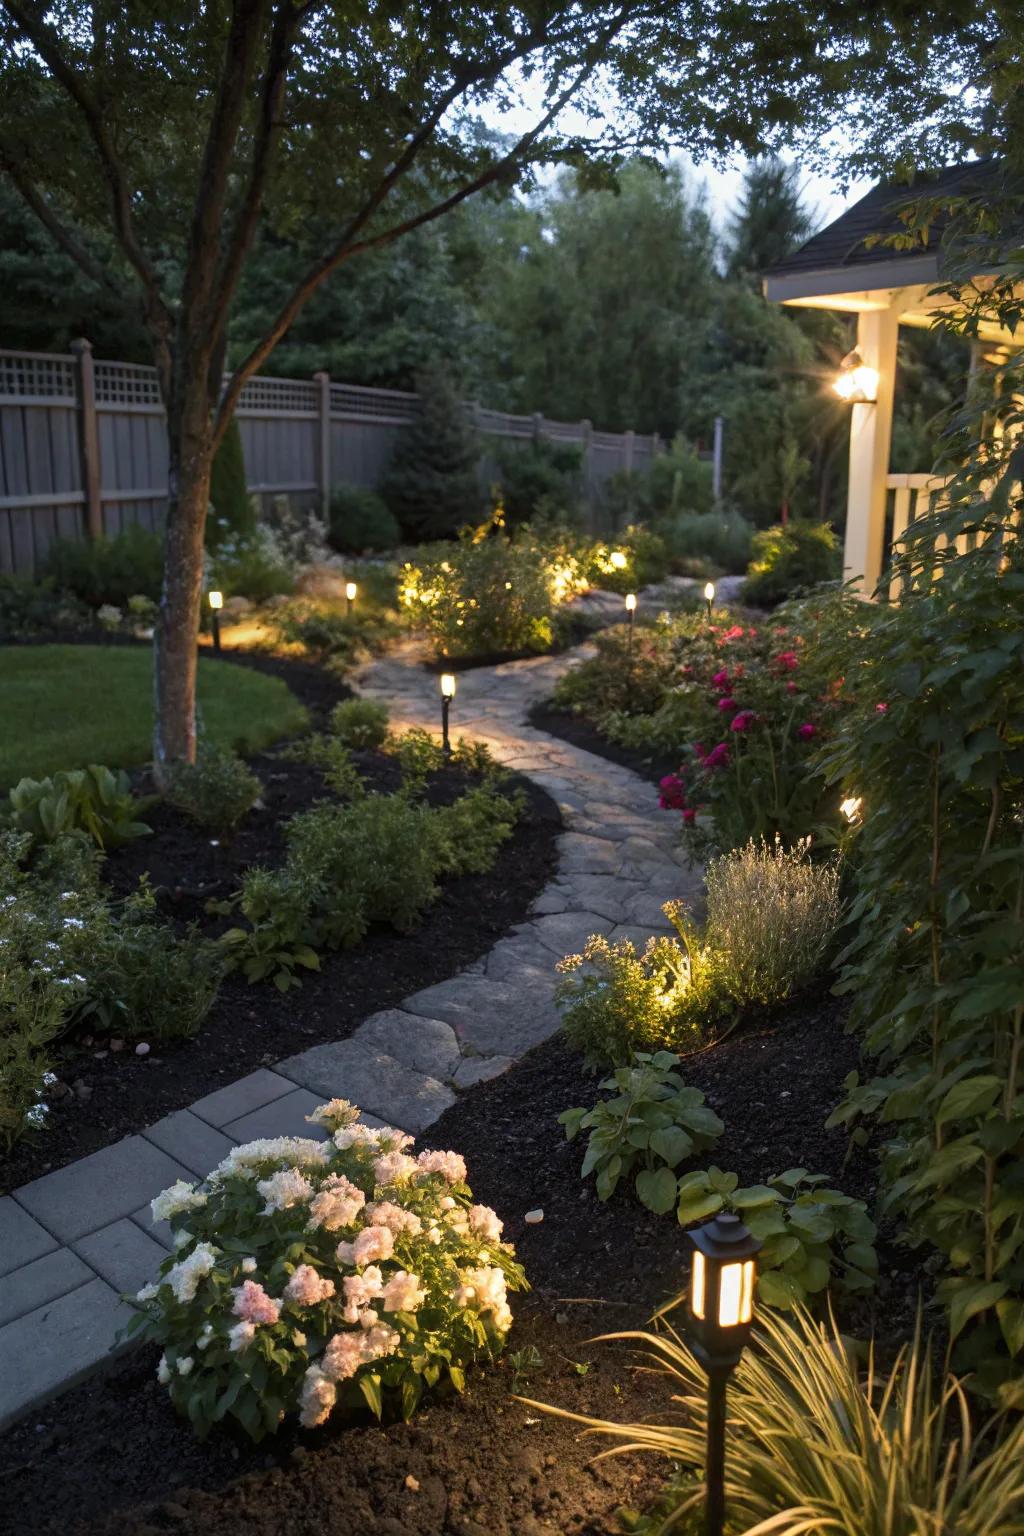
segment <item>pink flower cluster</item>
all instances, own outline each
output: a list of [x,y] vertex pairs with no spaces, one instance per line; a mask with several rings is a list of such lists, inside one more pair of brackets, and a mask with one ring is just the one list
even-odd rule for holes
[[334,1282],[328,1278],[320,1276],[310,1264],[300,1264],[285,1286],[284,1297],[288,1301],[302,1307],[313,1306],[333,1296],[335,1292]]
[[281,1303],[268,1295],[260,1283],[247,1279],[240,1287],[234,1289],[234,1314],[244,1321],[256,1324],[274,1324],[279,1320]]
[[320,1227],[332,1232],[351,1225],[365,1204],[365,1194],[343,1174],[330,1174],[325,1179],[320,1189],[310,1202],[310,1219],[306,1226],[309,1231]]
[[388,1226],[370,1226],[361,1231],[353,1242],[343,1241],[337,1245],[336,1254],[338,1262],[362,1267],[380,1260],[390,1258],[394,1245],[394,1234]]
[[466,1182],[467,1176],[466,1164],[463,1157],[455,1152],[426,1151],[419,1154],[416,1161],[421,1173],[432,1174],[439,1174],[450,1184],[461,1184]]
[[662,778],[659,785],[659,808],[680,811],[684,822],[691,825],[695,820],[697,810],[687,804],[686,789],[684,781],[680,774],[669,774]]

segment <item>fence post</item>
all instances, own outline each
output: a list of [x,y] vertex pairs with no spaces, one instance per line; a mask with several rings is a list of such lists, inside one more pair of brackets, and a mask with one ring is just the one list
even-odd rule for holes
[[329,372],[317,371],[313,377],[319,388],[318,402],[319,414],[318,458],[318,481],[322,518],[325,523],[329,522],[330,515],[331,485],[331,382]]
[[77,360],[76,375],[77,384],[79,437],[85,498],[86,532],[90,539],[99,538],[103,532],[100,449],[98,433],[95,390],[95,373],[91,342],[83,337],[71,341],[71,350]]
[[592,424],[589,419],[584,419],[580,422],[582,446],[582,460],[585,497],[589,506],[593,499],[593,475]]
[[532,433],[534,443],[539,443],[543,437],[543,429],[544,417],[542,412],[535,412],[532,416]]
[[713,458],[713,479],[712,483],[713,493],[713,500],[717,503],[721,500],[722,479],[724,419],[721,415],[714,417]]
[[661,436],[656,432],[651,435],[651,446],[652,458],[660,456],[664,452],[664,447]]
[[629,429],[623,435],[624,472],[628,475],[632,474],[633,469],[634,457],[635,433],[633,429]]

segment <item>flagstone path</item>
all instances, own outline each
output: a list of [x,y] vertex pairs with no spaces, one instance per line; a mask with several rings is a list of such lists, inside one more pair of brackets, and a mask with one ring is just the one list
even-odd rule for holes
[[[136,1134],[0,1197],[0,1428],[80,1378],[107,1358],[130,1312],[119,1295],[148,1283],[171,1245],[169,1228],[151,1221],[149,1199],[178,1179],[201,1179],[236,1143],[266,1136],[317,1133],[303,1118],[323,1100],[342,1095],[361,1106],[369,1123],[387,1122],[417,1135],[431,1125],[466,1087],[499,1074],[559,1027],[552,997],[557,959],[580,949],[592,932],[643,943],[651,933],[668,931],[660,906],[668,899],[696,896],[701,872],[689,866],[676,844],[676,819],[658,816],[653,788],[634,773],[529,727],[526,718],[532,704],[550,695],[556,680],[586,652],[585,647],[558,657],[516,662],[461,674],[452,710],[452,732],[485,741],[500,762],[527,775],[558,801],[566,829],[558,839],[558,872],[533,905],[532,914],[465,971],[369,1018],[346,1040],[318,1046],[241,1078]],[[362,692],[390,704],[393,725],[439,727],[438,679],[419,665],[420,655],[411,643],[364,668],[355,681]]]

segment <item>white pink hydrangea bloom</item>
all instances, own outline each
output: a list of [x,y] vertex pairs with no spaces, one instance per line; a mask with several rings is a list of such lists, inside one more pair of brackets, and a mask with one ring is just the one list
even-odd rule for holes
[[365,1213],[367,1221],[373,1225],[387,1227],[396,1235],[404,1233],[414,1236],[419,1235],[423,1228],[423,1224],[419,1216],[389,1201],[381,1201],[367,1206]]
[[193,1301],[200,1281],[212,1272],[216,1263],[218,1251],[209,1243],[199,1243],[188,1256],[174,1265],[164,1278],[164,1282],[169,1285],[176,1299],[181,1303]]
[[299,1167],[323,1166],[328,1161],[328,1151],[323,1143],[308,1138],[284,1137],[259,1139],[234,1148],[211,1173],[207,1182],[217,1183],[234,1176],[254,1180],[261,1165],[273,1162],[289,1163]]
[[499,1242],[503,1228],[503,1223],[492,1208],[478,1204],[471,1207],[468,1214],[469,1225],[474,1234],[488,1242]]
[[297,1268],[286,1284],[284,1291],[284,1298],[295,1305],[304,1306],[316,1305],[330,1298],[335,1292],[335,1283],[329,1278],[320,1276],[310,1264],[304,1263]]
[[234,1299],[233,1310],[234,1314],[246,1321],[256,1324],[274,1324],[279,1320],[281,1303],[268,1295],[261,1284],[247,1279],[241,1286],[233,1290]]
[[179,1179],[175,1184],[164,1190],[150,1201],[153,1222],[168,1220],[188,1210],[202,1208],[207,1202],[207,1195],[195,1189],[194,1185]]
[[376,1324],[370,1328],[359,1331],[343,1331],[334,1334],[329,1341],[320,1362],[321,1371],[333,1382],[346,1380],[354,1376],[361,1366],[394,1353],[400,1345],[401,1338],[398,1332],[384,1324]]
[[421,1306],[426,1297],[426,1292],[422,1289],[419,1278],[414,1274],[401,1270],[391,1276],[383,1288],[382,1307],[384,1311],[413,1313]]
[[373,1172],[376,1183],[380,1186],[394,1186],[409,1182],[412,1176],[417,1170],[417,1161],[400,1150],[391,1150],[376,1158],[373,1165]]
[[242,1320],[228,1331],[229,1349],[234,1352],[242,1352],[249,1347],[255,1337],[256,1331],[256,1326],[252,1321]]
[[[345,1276],[343,1282],[343,1289],[345,1300],[344,1319],[351,1324],[359,1323],[372,1302],[381,1296],[384,1288],[382,1272],[378,1265],[370,1265],[360,1274]],[[377,1321],[375,1312],[372,1320]]]
[[461,1283],[455,1293],[454,1299],[459,1306],[473,1306],[482,1314],[490,1313],[496,1328],[504,1333],[511,1326],[512,1316],[507,1301],[506,1280],[502,1270],[491,1265],[464,1270],[460,1275]]
[[257,1182],[257,1191],[265,1199],[264,1214],[268,1215],[288,1209],[311,1200],[313,1195],[313,1185],[297,1167],[280,1170]]
[[361,1112],[347,1100],[342,1098],[336,1098],[321,1106],[305,1117],[307,1122],[324,1128],[333,1133],[337,1130],[355,1121]]
[[328,1231],[336,1231],[351,1225],[355,1221],[366,1202],[365,1194],[343,1174],[330,1174],[310,1202],[310,1218],[306,1230],[313,1230],[321,1226]]
[[467,1171],[465,1162],[461,1155],[451,1151],[424,1151],[419,1154],[416,1161],[420,1172],[428,1174],[440,1174],[450,1184],[466,1183]]
[[303,1427],[310,1428],[316,1427],[325,1422],[329,1416],[336,1402],[337,1392],[335,1385],[317,1365],[311,1365],[306,1371],[301,1390],[299,1404],[300,1411],[299,1418]]
[[353,1242],[343,1241],[337,1245],[336,1254],[339,1263],[353,1265],[360,1268],[366,1265],[390,1258],[394,1248],[394,1235],[388,1227],[380,1226],[372,1226],[363,1229]]

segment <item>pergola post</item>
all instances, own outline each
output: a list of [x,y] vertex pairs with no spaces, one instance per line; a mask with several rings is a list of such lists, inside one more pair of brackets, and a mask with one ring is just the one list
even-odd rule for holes
[[877,370],[879,378],[876,402],[852,404],[849,455],[849,484],[844,555],[844,579],[855,580],[866,597],[872,594],[881,576],[892,427],[899,313],[894,306],[883,310],[861,311],[858,317],[857,349],[864,364]]

